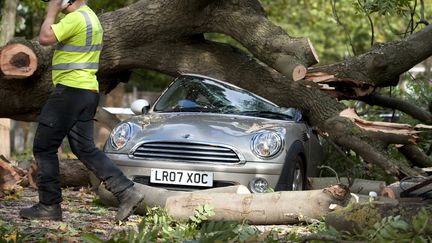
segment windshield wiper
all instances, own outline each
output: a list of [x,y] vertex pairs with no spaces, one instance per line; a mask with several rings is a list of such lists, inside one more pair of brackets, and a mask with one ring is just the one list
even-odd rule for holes
[[293,117],[287,114],[277,112],[269,111],[242,111],[237,113],[243,115],[248,115],[261,117],[268,118],[284,118],[282,119],[288,120],[293,119]]
[[185,108],[180,108],[176,111],[179,112],[220,112],[220,110],[216,108],[204,107],[183,107]]

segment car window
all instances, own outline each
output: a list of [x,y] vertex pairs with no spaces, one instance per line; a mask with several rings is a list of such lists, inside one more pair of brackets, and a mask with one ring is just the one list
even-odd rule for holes
[[248,91],[230,84],[197,76],[179,76],[161,96],[155,105],[153,110],[156,112],[207,112],[226,113],[242,115],[256,116],[279,119],[292,119],[294,116],[293,110],[279,107],[271,102]]

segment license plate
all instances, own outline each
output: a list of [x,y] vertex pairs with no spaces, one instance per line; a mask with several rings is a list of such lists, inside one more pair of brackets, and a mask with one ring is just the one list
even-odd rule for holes
[[194,186],[213,187],[213,174],[214,173],[210,172],[190,171],[182,170],[156,169],[151,169],[151,173],[150,180],[151,183],[165,184],[184,185]]

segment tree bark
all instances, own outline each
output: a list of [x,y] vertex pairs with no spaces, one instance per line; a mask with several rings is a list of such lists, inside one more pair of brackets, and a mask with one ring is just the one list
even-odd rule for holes
[[432,37],[432,26],[430,25],[403,40],[391,42],[386,44],[377,44],[369,52],[347,59],[342,62],[329,65],[313,67],[308,69],[308,74],[306,78],[312,80],[315,73],[320,73],[328,75],[328,79],[320,80],[320,82],[325,83],[336,89],[329,92],[333,95],[339,98],[350,99],[371,94],[376,87],[383,87],[394,86],[398,84],[400,74],[404,73],[414,66],[432,55],[432,45],[429,41]]
[[[184,195],[169,197],[165,207],[173,217],[181,219],[187,219],[194,214],[195,209],[201,206],[208,205],[214,208],[215,215],[209,218],[209,220],[218,220],[246,222],[253,224],[289,224],[319,219],[328,214],[332,209],[332,204],[343,206],[347,203],[351,196],[347,187],[339,185],[337,185],[321,190],[299,191],[279,192],[259,194],[247,194],[241,195],[237,194],[205,193],[193,193],[188,195]],[[230,197],[230,204],[225,200]]]
[[412,145],[406,145],[398,148],[401,153],[410,161],[415,165],[419,167],[432,167],[432,158],[431,158],[418,148],[418,146]]
[[360,100],[365,102],[370,105],[375,105],[395,109],[403,112],[410,115],[414,118],[426,124],[432,124],[432,113],[415,105],[411,104],[406,101],[395,98],[390,97],[386,97],[375,94],[372,94],[367,96],[361,97]]
[[[81,161],[74,159],[69,159],[65,160],[59,160],[60,176],[60,183],[61,187],[86,187],[91,185],[90,180],[90,173],[88,169],[84,165]],[[33,188],[37,188],[36,182],[37,170],[37,163],[34,161],[32,161],[31,165],[28,169],[28,174],[31,179]]]
[[[146,213],[146,207],[153,207],[157,206],[166,208],[173,217],[186,220],[194,214],[195,209],[206,204],[214,208],[216,215],[210,218],[210,220],[232,220],[241,222],[245,220],[253,224],[289,224],[301,222],[308,222],[313,219],[319,219],[323,216],[332,211],[335,205],[344,206],[351,198],[349,190],[346,186],[336,184],[319,190],[301,191],[293,191],[257,194],[251,194],[249,190],[243,186],[236,186],[217,188],[191,192],[169,191],[165,189],[148,186],[140,184],[136,184],[137,188],[145,195],[144,201],[138,206],[136,212],[142,215]],[[93,186],[103,203],[109,206],[118,206],[118,201],[100,182],[93,174],[91,178]],[[267,206],[272,204],[272,208]],[[226,202],[229,197],[229,203]]]
[[[136,212],[142,214],[146,214],[146,207],[165,207],[167,201],[169,197],[184,195],[189,195],[194,192],[175,191],[171,191],[161,188],[154,187],[140,184],[136,184],[138,188],[142,191],[145,196],[144,202],[136,208]],[[112,206],[117,207],[119,203],[116,197],[112,193],[107,190],[103,184],[92,174],[91,179],[93,188],[96,192],[104,205]],[[209,189],[198,191],[201,193],[221,193],[244,194],[250,194],[248,188],[242,185],[235,186],[231,186]]]

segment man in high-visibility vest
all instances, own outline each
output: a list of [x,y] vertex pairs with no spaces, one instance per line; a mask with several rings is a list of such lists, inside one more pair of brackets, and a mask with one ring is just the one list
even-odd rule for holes
[[[86,5],[86,0],[69,0],[64,6],[61,0],[51,0],[48,5],[47,14],[40,31],[39,39],[40,45],[50,45],[58,43],[52,59],[52,78],[55,88],[43,108],[38,118],[39,124],[34,138],[33,152],[38,165],[37,181],[39,196],[39,202],[33,206],[20,210],[20,216],[29,219],[39,219],[62,220],[62,210],[60,204],[62,200],[57,151],[63,140],[67,136],[73,153],[95,174],[118,199],[120,203],[115,220],[120,221],[125,220],[133,210],[143,199],[144,194],[140,193],[132,181],[128,179],[106,155],[95,147],[93,136],[93,120],[99,100],[98,85],[96,74],[99,64],[99,58],[102,47],[103,31],[97,15]],[[55,19],[60,11],[67,15],[58,23],[54,25]]]

